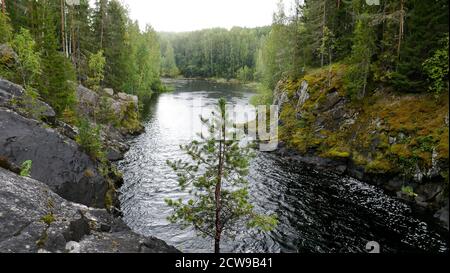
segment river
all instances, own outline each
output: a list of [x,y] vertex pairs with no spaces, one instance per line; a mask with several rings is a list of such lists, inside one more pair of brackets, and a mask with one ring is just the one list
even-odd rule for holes
[[[380,189],[349,177],[334,175],[292,162],[270,153],[259,153],[252,162],[249,176],[251,200],[257,211],[276,214],[280,222],[275,230],[266,234],[242,227],[235,238],[225,238],[222,244],[222,252],[269,252],[332,253],[365,252],[366,244],[371,241],[378,242],[383,253],[426,252],[448,252],[448,236],[432,224],[428,224],[406,204],[385,193]],[[178,80],[171,82],[176,91],[155,96],[144,110],[146,132],[130,141],[131,149],[118,165],[124,176],[125,182],[121,189],[120,199],[125,221],[134,231],[147,236],[155,236],[185,252],[211,252],[213,248],[212,240],[200,236],[191,228],[184,229],[179,225],[170,223],[166,218],[171,214],[171,210],[163,200],[167,198],[176,199],[186,197],[187,193],[181,191],[176,180],[176,175],[166,164],[166,159],[173,160],[186,157],[179,149],[179,144],[186,144],[192,127],[194,100],[200,99],[203,105],[213,105],[219,97],[225,97],[229,103],[247,103],[253,94],[250,89],[237,85],[215,83],[197,80]]]

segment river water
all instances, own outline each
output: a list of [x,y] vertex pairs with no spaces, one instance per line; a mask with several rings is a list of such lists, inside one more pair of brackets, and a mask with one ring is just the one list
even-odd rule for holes
[[[258,212],[275,213],[279,220],[279,224],[275,230],[267,234],[242,228],[235,238],[225,238],[222,244],[222,252],[269,252],[332,253],[365,252],[367,242],[374,241],[380,244],[381,252],[390,253],[419,252],[448,252],[448,236],[432,224],[428,224],[406,204],[386,194],[378,188],[348,177],[326,173],[292,162],[270,153],[259,153],[252,162],[249,176],[251,200]],[[176,199],[187,197],[187,193],[180,191],[174,172],[166,164],[166,160],[186,158],[179,148],[179,144],[187,144],[192,130],[193,116],[194,101],[200,99],[203,106],[212,105],[221,97],[225,97],[229,103],[247,103],[253,94],[250,90],[238,85],[216,83],[194,80],[171,81],[176,91],[154,97],[144,110],[146,132],[130,141],[131,149],[119,164],[119,168],[124,174],[125,183],[121,189],[121,204],[125,221],[134,231],[147,236],[155,236],[185,252],[211,252],[213,248],[212,240],[200,236],[191,228],[184,229],[179,225],[171,223],[166,219],[172,212],[165,202],[166,198]]]

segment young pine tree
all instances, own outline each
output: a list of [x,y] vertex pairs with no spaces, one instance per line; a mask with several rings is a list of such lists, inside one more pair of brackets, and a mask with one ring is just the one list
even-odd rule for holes
[[227,117],[225,99],[220,99],[218,105],[218,113],[213,112],[210,119],[201,118],[204,125],[208,127],[209,136],[200,135],[201,141],[193,141],[189,144],[181,147],[192,159],[187,162],[180,161],[172,162],[167,162],[177,174],[180,187],[184,190],[188,187],[193,197],[188,201],[166,199],[167,204],[174,209],[174,214],[168,219],[174,222],[179,222],[187,226],[191,225],[205,237],[210,237],[214,239],[214,252],[219,253],[222,234],[233,236],[235,225],[246,222],[248,228],[259,228],[265,231],[270,231],[277,225],[276,217],[256,214],[253,210],[253,206],[249,203],[248,182],[245,177],[248,173],[249,161],[253,154],[249,147],[240,147],[239,141],[228,138],[232,132],[227,127],[230,123]]
[[100,90],[101,84],[104,78],[104,72],[105,68],[106,60],[103,54],[103,50],[101,50],[95,54],[91,54],[88,61],[88,76],[87,83],[88,87],[97,92]]
[[54,26],[55,19],[55,15],[52,11],[48,9],[48,3],[43,2],[38,10],[42,17],[42,24],[39,25],[39,32],[43,35],[39,35],[37,40],[41,50],[42,68],[42,76],[40,80],[39,92],[43,99],[50,104],[58,115],[60,115],[67,109],[72,109],[76,101],[75,88],[76,75],[75,70],[71,62],[62,53],[58,51],[58,42],[55,25]]
[[0,14],[0,44],[8,42],[11,38],[12,34],[12,28],[10,24],[10,20],[7,14],[1,13]]
[[348,90],[350,97],[355,98],[363,98],[366,93],[370,73],[371,59],[375,51],[375,40],[374,33],[368,22],[369,16],[368,14],[362,14],[356,25],[354,33],[354,43],[353,43],[351,59],[352,65],[349,69],[347,76]]

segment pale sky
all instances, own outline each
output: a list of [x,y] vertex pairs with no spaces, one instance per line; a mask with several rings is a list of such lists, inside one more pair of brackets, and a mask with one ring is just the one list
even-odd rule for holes
[[[138,20],[142,29],[147,24],[151,24],[156,31],[178,32],[198,30],[208,28],[219,27],[230,28],[234,26],[251,27],[270,25],[272,21],[272,17],[273,13],[276,9],[278,0],[122,0],[123,3],[129,7],[130,15],[133,20]],[[293,0],[284,0],[286,7],[289,8],[289,3]]]

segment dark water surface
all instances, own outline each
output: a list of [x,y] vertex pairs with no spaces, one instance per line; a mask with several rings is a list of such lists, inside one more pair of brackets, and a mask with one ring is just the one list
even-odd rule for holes
[[[235,239],[225,239],[222,247],[224,252],[330,252],[335,253],[364,252],[368,241],[375,241],[380,244],[382,252],[448,252],[448,237],[420,219],[409,206],[384,193],[378,188],[348,177],[338,176],[309,168],[268,153],[259,153],[252,163],[249,177],[252,202],[259,212],[276,213],[279,219],[279,225],[275,230],[267,234],[242,229]],[[212,248],[212,241],[198,236],[191,228],[183,229],[178,225],[169,223],[165,218],[171,214],[171,210],[164,202],[165,198],[185,198],[187,194],[180,191],[175,174],[165,163],[167,159],[171,160],[185,158],[178,145],[188,143],[193,124],[198,119],[192,114],[196,99],[202,99],[202,105],[213,105],[218,97],[224,97],[231,103],[247,103],[252,95],[251,91],[237,85],[220,84],[203,81],[174,81],[175,92],[163,94],[153,99],[146,109],[146,132],[130,141],[131,147],[124,160],[119,163],[119,168],[124,174],[125,183],[121,190],[121,203],[126,223],[135,231],[144,235],[158,237],[185,252],[210,252]]]

